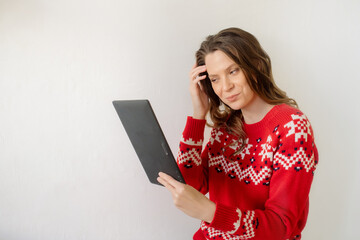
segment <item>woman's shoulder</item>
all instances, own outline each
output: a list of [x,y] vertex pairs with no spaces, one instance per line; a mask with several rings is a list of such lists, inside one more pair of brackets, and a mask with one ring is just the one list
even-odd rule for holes
[[273,114],[277,120],[278,122],[279,120],[284,123],[285,123],[294,119],[302,118],[307,119],[306,115],[299,109],[295,107],[291,106],[287,104],[279,104],[281,105],[277,105],[273,108],[277,108],[273,110],[275,110],[275,114]]
[[[309,120],[307,116],[299,109],[295,107],[285,104],[281,104],[276,106],[275,107],[273,117],[270,122],[269,126],[276,126],[275,129],[281,131],[281,128],[283,131],[298,132],[307,132],[312,133],[313,131]],[[286,134],[287,136],[290,134]]]
[[285,137],[292,135],[297,136],[295,137],[302,135],[306,137],[308,135],[313,135],[313,130],[311,126],[310,122],[306,115],[300,110],[297,108],[290,106],[286,104],[280,104],[282,105],[278,105],[278,116],[282,116],[277,118],[278,124],[278,128],[281,132],[281,129],[286,132]]
[[284,115],[299,114],[303,114],[303,112],[299,109],[293,106],[283,103],[284,104],[276,105],[277,109],[278,107],[278,112],[281,113],[286,114]]

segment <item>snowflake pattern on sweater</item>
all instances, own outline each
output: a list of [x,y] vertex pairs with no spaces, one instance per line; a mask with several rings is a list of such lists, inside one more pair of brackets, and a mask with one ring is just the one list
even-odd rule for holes
[[[204,194],[209,193],[210,200],[216,203],[216,211],[212,223],[202,222],[200,228],[203,238],[193,238],[197,239],[223,239],[227,240],[250,239],[301,239],[301,232],[305,225],[308,211],[308,197],[314,172],[318,161],[318,155],[310,122],[302,112],[285,104],[281,104],[273,107],[271,111],[258,123],[248,125],[244,123],[244,127],[247,137],[244,142],[239,141],[234,135],[230,134],[223,128],[213,129],[209,140],[204,149],[202,148],[205,120],[197,120],[189,117],[181,141],[177,161],[186,182]],[[244,147],[241,152],[237,152],[241,147],[244,143]]]

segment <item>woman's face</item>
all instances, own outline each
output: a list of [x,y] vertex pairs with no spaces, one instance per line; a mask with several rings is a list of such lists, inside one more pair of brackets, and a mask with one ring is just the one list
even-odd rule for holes
[[213,90],[220,99],[231,108],[234,110],[244,109],[250,105],[255,98],[256,94],[252,90],[247,82],[246,78],[241,68],[229,57],[223,52],[219,50],[217,50],[211,53],[210,53],[205,56],[205,63],[209,78],[211,82]]

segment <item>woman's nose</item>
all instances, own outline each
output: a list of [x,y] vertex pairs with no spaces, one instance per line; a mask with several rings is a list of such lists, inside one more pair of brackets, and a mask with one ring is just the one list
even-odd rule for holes
[[221,87],[223,87],[223,91],[227,91],[231,90],[234,86],[234,85],[230,79],[226,78],[225,78],[223,82],[223,86]]

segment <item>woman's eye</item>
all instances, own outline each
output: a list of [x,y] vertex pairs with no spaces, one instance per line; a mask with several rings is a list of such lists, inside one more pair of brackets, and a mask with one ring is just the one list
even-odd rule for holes
[[239,69],[235,69],[231,71],[230,74],[233,74],[237,72],[238,70]]
[[214,82],[218,79],[214,78],[209,80],[212,82]]

